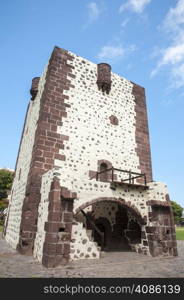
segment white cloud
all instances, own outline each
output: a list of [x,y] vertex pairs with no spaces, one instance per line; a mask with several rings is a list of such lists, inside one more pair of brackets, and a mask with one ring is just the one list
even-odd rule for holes
[[130,20],[127,18],[126,19],[122,21],[121,26],[123,29],[125,27]]
[[89,23],[91,23],[97,20],[99,17],[101,13],[101,11],[97,4],[95,2],[91,2],[87,5],[88,11],[88,19]]
[[120,6],[119,11],[120,13],[127,9],[139,14],[141,14],[145,8],[151,1],[152,0],[126,0],[128,1],[124,3]]
[[132,45],[128,47],[123,47],[120,45],[118,46],[103,46],[100,51],[98,55],[97,54],[98,59],[112,60],[114,61],[123,58],[126,54],[131,52],[135,50],[135,45]]
[[173,88],[180,88],[184,86],[184,63],[183,63],[177,67],[173,68],[172,71],[172,78],[174,79],[172,85]]
[[184,43],[183,43],[168,47],[164,52],[164,54],[160,63],[160,65],[170,64],[174,65],[183,61],[184,57]]
[[184,17],[184,1],[182,0],[178,0],[177,4],[175,8],[171,8],[168,13],[164,21],[164,22],[163,26],[165,30],[172,33],[176,32],[177,34],[177,36],[181,34],[179,33],[183,33]]
[[125,50],[120,46],[103,46],[101,50],[99,54],[98,53],[98,58],[103,59],[111,59],[123,57],[124,55]]
[[151,77],[155,76],[163,66],[170,66],[170,75],[172,82],[172,87],[179,87],[184,86],[184,16],[184,0],[178,0],[175,7],[170,9],[163,23],[163,28],[165,32],[170,34],[170,44],[166,49],[160,49],[161,57],[157,64],[155,68],[151,73]]
[[83,25],[83,29],[85,29],[90,25],[98,20],[101,14],[104,12],[105,8],[102,2],[101,5],[100,5],[95,2],[89,2],[87,5],[88,15],[88,19],[86,23],[86,24]]

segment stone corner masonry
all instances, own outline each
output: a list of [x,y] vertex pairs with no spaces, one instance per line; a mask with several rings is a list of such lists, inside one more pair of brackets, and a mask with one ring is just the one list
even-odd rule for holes
[[154,256],[177,256],[177,249],[174,222],[167,188],[165,184],[153,181],[145,92],[144,88],[112,72],[111,66],[105,63],[95,64],[64,49],[55,47],[42,75],[33,79],[30,91],[31,97],[27,112],[17,159],[16,170],[4,233],[6,241],[23,254],[33,255],[47,268],[65,264],[69,261],[80,259],[98,259],[102,250],[134,251]]

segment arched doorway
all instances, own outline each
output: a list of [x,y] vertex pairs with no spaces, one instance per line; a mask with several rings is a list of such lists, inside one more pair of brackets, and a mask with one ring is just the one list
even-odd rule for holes
[[103,251],[106,248],[107,244],[108,231],[106,226],[101,222],[100,221],[96,221],[95,224],[99,230],[103,235],[103,240],[96,230],[93,230],[93,233],[94,241],[97,242],[98,246],[100,246]]
[[[109,198],[99,198],[91,201],[87,202],[79,207],[76,211],[76,213],[86,209],[88,217],[93,221],[93,227],[87,219],[86,226],[86,230],[92,230],[92,236],[95,243],[97,243],[101,250],[108,251],[129,251],[131,250],[136,251],[136,247],[141,244],[141,229],[143,224],[145,224],[145,220],[141,216],[139,212],[136,207],[128,205],[123,199]],[[102,240],[102,234],[105,237]],[[96,225],[97,231],[95,228]],[[101,235],[98,231],[100,231]]]
[[104,240],[102,245],[102,240],[99,235],[94,229],[93,231],[94,241],[97,242],[100,247],[105,251],[130,251],[131,249],[130,244],[129,246],[129,241],[126,236],[126,231],[128,224],[128,218],[126,209],[118,205],[117,212],[116,210],[115,217],[115,221],[113,225],[109,221],[107,216],[101,217],[94,220],[95,224],[98,228],[104,235]]

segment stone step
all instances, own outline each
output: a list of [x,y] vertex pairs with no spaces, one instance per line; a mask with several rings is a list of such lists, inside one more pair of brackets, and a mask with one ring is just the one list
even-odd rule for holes
[[99,244],[98,243],[93,241],[93,243],[96,247],[98,250],[99,251],[101,251],[101,247],[97,245]]

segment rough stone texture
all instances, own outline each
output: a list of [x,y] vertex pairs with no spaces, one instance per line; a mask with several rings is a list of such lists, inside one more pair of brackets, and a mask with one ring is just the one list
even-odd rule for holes
[[71,262],[67,265],[48,269],[39,263],[33,257],[21,255],[11,248],[4,240],[0,238],[0,277],[3,278],[74,278],[184,278],[184,241],[177,241],[179,256],[177,257],[153,257],[133,252],[105,252],[100,259],[96,260],[85,259]]
[[40,262],[42,261],[43,251],[43,246],[45,239],[46,232],[45,231],[45,221],[46,223],[48,219],[49,207],[49,196],[51,185],[52,182],[54,177],[57,173],[57,170],[50,170],[42,176],[41,191],[41,198],[38,209],[38,217],[37,228],[36,237],[34,243],[34,250],[33,254],[35,258],[37,258]]
[[171,203],[170,202],[162,201],[152,200],[148,200],[146,204],[150,206],[156,206],[154,207],[158,206],[157,207],[161,206],[166,207],[171,207]]
[[30,93],[32,97],[31,100],[34,100],[38,92],[39,84],[40,77],[35,77],[34,79],[33,77],[32,83],[31,90],[30,88]]
[[155,223],[155,226],[147,227],[146,228],[147,235],[150,252],[152,256],[164,255],[165,256],[170,255],[177,256],[177,248],[175,232],[173,219],[171,209],[170,207],[162,206],[156,206],[152,207],[152,214],[151,219],[153,226]]
[[108,95],[111,89],[111,66],[107,64],[103,63],[97,65],[97,83],[98,89],[102,91],[102,92],[106,92]]
[[[40,105],[41,98],[44,90],[46,73],[47,73],[47,67],[46,67],[40,79],[39,84],[38,92],[35,100],[30,102],[28,108],[25,121],[17,160],[14,180],[11,192],[11,197],[8,210],[8,222],[6,222],[6,240],[10,243],[13,248],[16,248],[19,241],[20,229],[20,225],[22,217],[22,210],[23,204],[25,197],[29,171],[32,158],[32,151],[35,141],[35,134],[37,127],[37,123],[39,115]],[[19,175],[21,169],[21,177]],[[28,234],[30,234],[30,230]],[[32,205],[32,203],[29,204]]]
[[80,222],[75,222],[72,227],[72,235],[70,247],[71,247],[70,256],[70,261],[72,261],[80,259],[96,259],[100,257],[100,247],[98,247],[97,243],[95,243],[92,237],[92,230],[86,230],[86,229],[83,225],[85,221],[86,220],[81,219],[81,215],[79,221]]
[[149,135],[146,104],[145,97],[145,89],[140,86],[133,84],[133,88],[132,92],[135,98],[135,102],[136,122],[136,142],[137,146],[136,150],[139,157],[140,164],[140,168],[141,172],[146,174],[147,180],[148,182],[152,181],[152,174],[151,155],[150,148]]
[[[22,253],[30,254],[34,251],[34,256],[47,267],[54,266],[72,259],[99,257],[100,253],[98,238],[93,230],[91,239],[87,222],[83,219],[77,220],[81,208],[90,214],[101,230],[112,227],[112,218],[116,219],[108,239],[112,240],[115,246],[118,236],[127,241],[129,246],[134,251],[155,256],[177,254],[174,226],[167,188],[165,184],[152,181],[151,159],[145,94],[144,89],[128,80],[113,73],[109,65],[105,64],[96,65],[68,51],[55,47],[43,76],[39,80],[38,92],[35,80],[32,88],[34,101],[31,101],[26,119],[24,130],[17,162],[16,174],[13,186],[5,232],[7,241]],[[147,187],[140,178],[134,178],[134,184],[127,184],[121,181],[129,179],[130,172],[145,173],[147,180]],[[95,177],[98,171],[113,167],[117,169],[126,170],[127,174],[115,170],[113,179],[117,182],[113,187],[111,183],[112,175],[110,171],[106,174],[101,174],[98,179]],[[114,204],[117,209],[116,214],[112,213],[111,217],[106,215],[105,206],[109,212]],[[57,190],[53,187],[57,175]],[[126,222],[121,220],[121,216],[125,216]],[[95,207],[100,207],[101,215]]]
[[58,265],[67,263],[69,259],[70,248],[71,234],[72,225],[73,217],[73,198],[67,197],[68,198],[62,196],[62,188],[60,187],[60,183],[57,177],[54,177],[50,187],[49,198],[48,215],[48,219],[45,223],[45,229],[44,227],[46,233],[43,248],[43,253],[42,262],[44,266],[49,267],[55,267]]
[[[59,149],[64,147],[63,142],[69,137],[57,133],[57,126],[62,124],[61,120],[67,116],[66,112],[65,99],[68,97],[64,95],[64,89],[68,90],[71,86],[70,81],[65,76],[72,71],[72,67],[66,62],[72,58],[66,51],[55,48],[50,59],[47,70],[44,90],[40,102],[40,109],[37,124],[31,161],[26,190],[26,198],[25,196],[22,212],[22,217],[20,229],[20,239],[17,247],[20,252],[25,253],[32,251],[37,229],[38,207],[40,200],[41,176],[47,171],[53,168],[55,159],[59,160],[65,160],[65,156],[59,155]],[[35,98],[34,102],[36,102]]]

